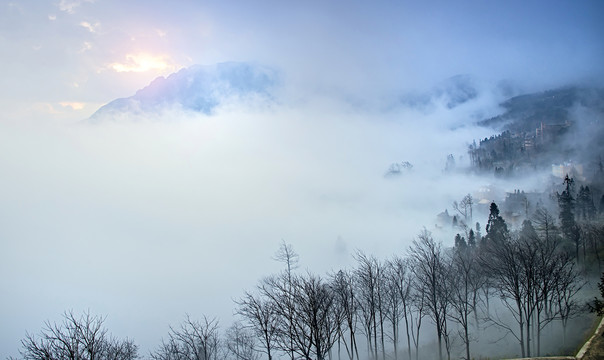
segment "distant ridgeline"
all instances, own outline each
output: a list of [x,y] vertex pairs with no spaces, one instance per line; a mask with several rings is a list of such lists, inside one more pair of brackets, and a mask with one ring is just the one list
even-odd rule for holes
[[581,176],[595,172],[604,154],[604,89],[568,87],[539,93],[516,96],[500,104],[506,110],[503,114],[480,122],[477,124],[500,129],[501,133],[473,143],[468,149],[473,168],[480,171],[492,172],[501,176],[512,175],[520,171],[553,168],[566,167],[580,173],[574,175]]

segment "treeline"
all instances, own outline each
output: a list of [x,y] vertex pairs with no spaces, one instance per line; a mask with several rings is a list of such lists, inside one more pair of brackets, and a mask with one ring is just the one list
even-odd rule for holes
[[[439,359],[451,358],[454,338],[461,339],[464,349],[464,358],[472,359],[471,345],[481,322],[500,327],[517,339],[522,356],[541,355],[541,333],[546,326],[557,323],[565,329],[570,319],[579,314],[581,307],[577,295],[583,284],[573,254],[564,250],[563,241],[553,216],[542,208],[516,232],[509,231],[494,202],[491,207],[485,236],[476,241],[471,229],[468,242],[459,234],[454,248],[445,248],[425,229],[418,235],[404,256],[383,260],[357,252],[355,268],[335,272],[324,277],[312,274],[291,274],[296,259],[292,249],[285,245],[281,248],[288,268],[282,273],[262,280],[254,292],[248,292],[237,304],[237,311],[246,326],[262,341],[261,349],[271,360],[275,353],[289,354],[292,359],[325,359],[337,353],[337,358],[359,359],[420,358],[420,331],[427,320],[434,326]],[[516,324],[502,320],[498,313],[489,311],[492,300],[502,302]],[[365,345],[360,355],[359,347],[360,338]]]
[[[235,303],[236,322],[222,333],[216,318],[191,319],[188,315],[179,326],[170,328],[166,339],[147,356],[154,360],[256,360],[261,358],[314,359],[418,359],[423,356],[421,347],[427,323],[433,326],[439,360],[456,356],[472,359],[473,342],[485,326],[495,326],[516,339],[522,357],[539,356],[542,351],[542,332],[549,327],[562,327],[565,336],[569,321],[584,309],[584,302],[578,295],[585,282],[580,274],[589,264],[588,252],[599,258],[604,235],[604,224],[595,216],[579,217],[571,178],[567,178],[565,191],[558,195],[558,214],[541,207],[515,231],[509,229],[496,204],[492,202],[484,237],[472,229],[456,236],[454,248],[446,248],[425,229],[420,232],[405,253],[384,260],[357,251],[354,266],[324,275],[297,271],[298,257],[291,245],[283,243],[275,257],[284,264],[284,271],[261,279],[254,290],[245,292]],[[131,340],[116,340],[102,326],[103,319],[86,314],[79,318],[68,312],[62,324],[47,324],[38,336],[28,335],[22,342],[21,357],[30,360],[131,360],[139,357],[138,348]],[[457,204],[471,218],[471,201]],[[578,251],[583,244],[583,257]]]

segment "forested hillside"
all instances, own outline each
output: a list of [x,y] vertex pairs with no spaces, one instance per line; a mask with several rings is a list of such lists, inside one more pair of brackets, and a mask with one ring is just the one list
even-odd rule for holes
[[600,167],[604,146],[601,140],[604,135],[604,90],[597,88],[587,88],[570,87],[514,97],[502,103],[503,114],[479,122],[479,124],[500,129],[501,133],[474,142],[470,147],[469,151],[473,166],[481,172],[494,172],[499,175],[509,176],[532,170],[540,170],[554,165],[575,164],[585,170],[585,176],[592,175]]

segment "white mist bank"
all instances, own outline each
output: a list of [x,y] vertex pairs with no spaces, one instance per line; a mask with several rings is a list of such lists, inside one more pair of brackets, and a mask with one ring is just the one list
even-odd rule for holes
[[[17,347],[26,330],[36,332],[46,319],[57,320],[63,311],[70,309],[108,315],[107,326],[118,337],[133,337],[143,354],[155,348],[168,331],[168,325],[180,323],[184,314],[217,316],[225,328],[232,321],[233,301],[263,277],[280,270],[280,264],[271,259],[282,240],[292,244],[300,256],[301,271],[307,269],[320,274],[351,265],[357,248],[380,258],[403,253],[422,227],[432,228],[437,214],[488,180],[469,175],[443,173],[447,154],[464,155],[468,143],[492,133],[487,129],[466,126],[450,130],[452,124],[458,125],[464,110],[423,113],[411,111],[384,113],[357,113],[333,104],[308,105],[303,109],[276,106],[262,110],[223,109],[211,117],[168,112],[159,119],[91,124],[24,126],[3,124],[0,133],[0,166],[5,174],[0,181],[0,226],[4,248],[0,256],[0,267],[5,274],[0,285],[10,296],[2,297],[1,316],[9,321],[0,330],[1,347],[16,355]],[[383,177],[391,162],[410,161],[414,166],[410,173],[389,179]]]

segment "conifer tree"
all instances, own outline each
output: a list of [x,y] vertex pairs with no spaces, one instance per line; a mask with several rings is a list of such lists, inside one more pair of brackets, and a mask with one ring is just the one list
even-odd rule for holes
[[579,254],[579,244],[580,236],[575,219],[575,200],[572,194],[574,180],[567,175],[564,180],[565,189],[558,197],[559,217],[561,230],[566,240],[574,243],[575,247],[575,255],[578,260]]
[[470,228],[468,235],[468,246],[472,247],[473,249],[476,245],[476,237],[474,231],[471,229]]
[[594,206],[593,197],[589,186],[581,186],[577,198],[577,207],[579,218],[583,220],[590,220],[594,218],[596,213],[595,204]]
[[486,229],[487,234],[485,236],[485,240],[488,242],[499,242],[503,241],[509,237],[509,231],[506,224],[504,219],[499,215],[500,213],[498,207],[495,202],[492,202],[490,206],[490,212]]
[[480,223],[478,222],[477,221],[475,225],[476,231],[475,235],[477,240],[480,241],[482,240],[481,227]]
[[[604,315],[604,300],[595,297],[593,301],[594,302],[588,303],[588,306],[591,312],[595,312],[599,316],[600,316]],[[601,277],[600,281],[598,284],[598,288],[600,292],[601,297],[604,298],[604,272]]]

